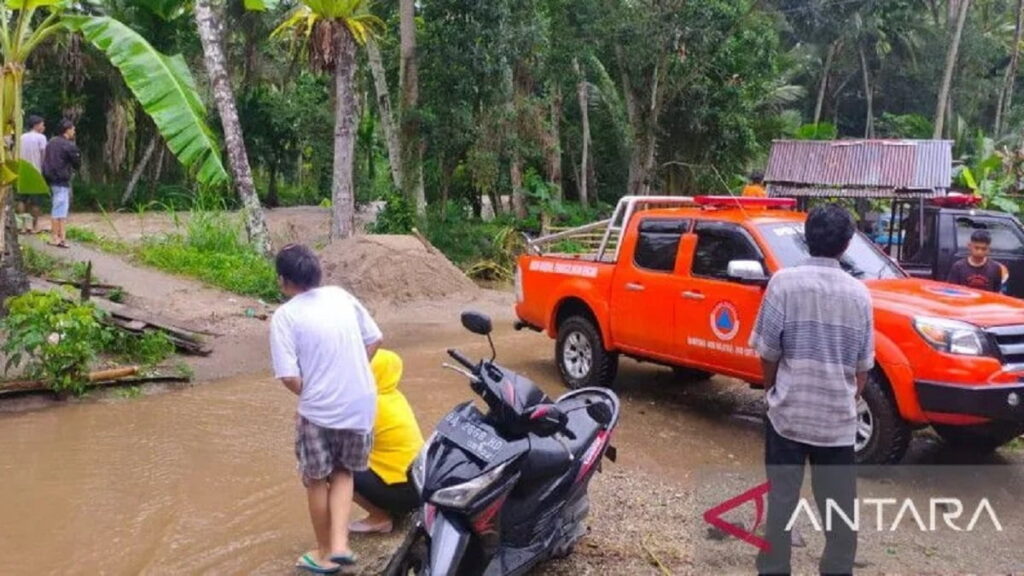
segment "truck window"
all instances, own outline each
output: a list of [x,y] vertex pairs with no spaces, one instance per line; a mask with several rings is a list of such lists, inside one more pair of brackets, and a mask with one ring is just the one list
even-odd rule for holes
[[1012,254],[1019,255],[1024,253],[1024,244],[1013,223],[1010,219],[958,217],[956,221],[956,228],[957,250],[965,250],[974,231],[980,229],[986,230],[991,234],[992,240],[991,249],[992,253]]
[[[902,278],[906,276],[898,267],[861,233],[857,232],[853,237],[849,247],[839,260],[841,267],[852,276],[859,279],[887,279]],[[803,223],[779,223],[777,224],[764,224],[759,227],[764,241],[783,268],[797,266],[811,256],[803,236]]]
[[696,232],[698,239],[692,269],[693,275],[718,279],[728,280],[728,265],[733,260],[755,260],[763,263],[763,256],[750,236],[742,227],[722,222],[701,221],[697,223]]
[[637,267],[649,270],[663,272],[670,272],[674,271],[681,236],[689,229],[690,220],[666,219],[647,219],[640,222],[639,227],[639,236],[634,256],[634,262]]

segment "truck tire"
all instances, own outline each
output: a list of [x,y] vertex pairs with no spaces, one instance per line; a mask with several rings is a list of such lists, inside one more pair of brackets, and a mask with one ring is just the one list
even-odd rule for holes
[[606,350],[599,330],[591,319],[583,316],[572,316],[559,325],[556,343],[556,360],[563,382],[571,389],[586,387],[609,387],[614,383],[618,365],[618,355]]
[[1024,423],[1014,422],[997,421],[978,425],[964,426],[958,426],[934,424],[933,428],[947,444],[958,449],[968,449],[974,452],[990,453],[1007,443],[1024,434]]
[[855,455],[857,464],[868,465],[881,465],[898,463],[906,453],[912,436],[912,430],[900,416],[896,403],[884,382],[884,376],[876,370],[870,373],[861,400],[858,404],[858,423]]

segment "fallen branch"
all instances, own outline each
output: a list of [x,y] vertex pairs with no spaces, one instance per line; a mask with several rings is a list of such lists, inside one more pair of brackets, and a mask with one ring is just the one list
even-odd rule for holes
[[[91,372],[88,376],[89,385],[95,385],[101,382],[110,382],[120,380],[137,374],[139,370],[139,366],[131,366]],[[0,384],[0,395],[11,393],[47,391],[51,391],[50,387],[40,380],[28,380],[26,381],[13,381]]]
[[653,565],[659,568],[659,569],[664,576],[672,576],[672,574],[662,562],[656,554],[651,550],[646,541],[646,535],[641,537],[641,546],[650,558]]
[[[92,388],[125,387],[144,384],[163,383],[189,383],[191,379],[183,376],[147,376],[136,378],[126,378],[114,380],[107,380],[89,383],[88,386]],[[14,390],[4,390],[0,389],[0,398],[7,398],[19,396],[53,392],[49,387],[38,387],[37,388]]]

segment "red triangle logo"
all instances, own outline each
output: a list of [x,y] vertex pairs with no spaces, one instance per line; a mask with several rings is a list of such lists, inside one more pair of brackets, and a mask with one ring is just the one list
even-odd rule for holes
[[[765,508],[764,495],[770,490],[770,482],[765,482],[706,511],[703,515],[704,520],[724,532],[748,543],[762,550],[768,550],[770,544],[765,540],[755,535],[756,531],[762,520]],[[749,501],[755,502],[756,516],[755,522],[749,532],[738,526],[721,518],[723,514],[740,506]]]

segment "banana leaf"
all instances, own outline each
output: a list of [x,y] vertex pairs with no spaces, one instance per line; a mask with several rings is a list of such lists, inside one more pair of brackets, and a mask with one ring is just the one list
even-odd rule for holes
[[197,180],[204,185],[216,185],[226,183],[229,178],[221,158],[219,144],[205,121],[206,111],[197,91],[195,82],[182,55],[168,56],[157,51],[139,34],[124,24],[109,17],[91,16],[67,16],[64,21],[72,31],[80,31],[87,40],[107,56],[113,65],[121,72],[126,84],[152,119],[172,152],[184,166],[197,169]]
[[256,11],[261,12],[276,9],[279,4],[280,0],[244,0],[244,6],[247,11]]
[[18,193],[24,195],[50,195],[50,189],[41,173],[30,163],[24,160],[18,160],[18,174],[17,181]]

